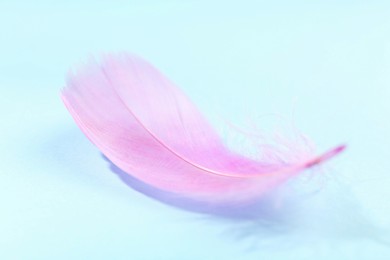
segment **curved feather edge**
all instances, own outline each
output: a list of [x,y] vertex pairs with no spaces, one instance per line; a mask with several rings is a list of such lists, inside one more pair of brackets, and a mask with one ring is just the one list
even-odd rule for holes
[[252,160],[229,150],[215,131],[188,98],[172,83],[150,64],[135,55],[105,55],[100,62],[92,60],[76,72],[69,74],[66,86],[62,91],[62,100],[77,124],[88,138],[101,150],[103,154],[124,171],[140,180],[164,190],[203,200],[222,201],[246,201],[256,199],[305,169],[329,159],[344,150],[344,145],[334,148],[320,156],[308,158],[296,164],[290,165],[279,163]]

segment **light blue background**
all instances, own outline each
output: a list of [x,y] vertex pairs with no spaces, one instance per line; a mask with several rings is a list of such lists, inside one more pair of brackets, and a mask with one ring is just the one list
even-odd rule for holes
[[[359,210],[344,201],[350,196],[378,230],[385,230],[390,225],[390,151],[390,4],[386,1],[136,1],[4,1],[0,1],[0,158],[0,259],[390,259],[390,248],[369,236],[361,237],[361,233],[378,233],[376,229],[354,223],[360,216]],[[341,142],[347,142],[350,148],[343,156],[331,162],[333,171],[351,192],[327,191],[332,199],[326,199],[320,213],[311,213],[316,227],[325,225],[330,232],[310,231],[316,235],[286,233],[280,241],[277,233],[265,235],[255,230],[245,231],[244,224],[177,209],[152,199],[128,187],[112,172],[95,147],[91,145],[76,126],[60,101],[59,90],[64,84],[64,78],[69,68],[89,56],[112,51],[127,51],[139,54],[152,62],[183,88],[204,111],[238,122],[240,118],[277,112],[289,116],[294,107],[296,126],[317,142],[319,152]],[[338,202],[352,210],[338,210]],[[341,233],[340,226],[349,226]]]

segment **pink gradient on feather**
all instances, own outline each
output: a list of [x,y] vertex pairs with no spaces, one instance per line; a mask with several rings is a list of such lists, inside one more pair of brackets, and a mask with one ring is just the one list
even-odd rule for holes
[[295,164],[289,165],[265,161],[256,161],[230,151],[224,144],[216,132],[193,104],[178,88],[151,65],[138,57],[124,54],[122,55],[106,55],[100,63],[92,61],[84,66],[75,74],[69,74],[66,88],[62,92],[62,100],[80,128],[93,143],[115,164],[125,172],[147,183],[164,190],[193,197],[217,201],[238,201],[254,199],[271,190],[305,169],[329,159],[342,151],[344,147],[338,147],[319,157],[313,156]]

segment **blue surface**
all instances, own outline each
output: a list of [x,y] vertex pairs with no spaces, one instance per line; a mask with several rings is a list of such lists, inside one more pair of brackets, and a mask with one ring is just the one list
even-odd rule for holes
[[[390,4],[386,1],[281,1],[272,1],[88,1],[0,1],[0,155],[2,159],[0,169],[0,259],[390,259],[388,242],[390,185]],[[145,57],[167,74],[207,113],[239,123],[241,119],[275,112],[289,116],[294,108],[296,126],[316,142],[320,152],[342,142],[348,142],[349,148],[345,154],[329,164],[333,169],[326,176],[326,188],[304,205],[307,214],[300,213],[294,231],[280,232],[276,223],[273,230],[265,230],[260,223],[221,219],[163,203],[129,187],[124,180],[110,170],[109,165],[77,128],[59,98],[59,90],[64,84],[64,78],[69,68],[88,56],[112,51],[129,51]]]

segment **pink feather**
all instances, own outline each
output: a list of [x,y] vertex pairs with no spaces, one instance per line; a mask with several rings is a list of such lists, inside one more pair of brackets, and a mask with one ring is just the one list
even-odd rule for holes
[[66,88],[62,90],[62,98],[67,108],[78,125],[90,140],[115,164],[125,172],[157,188],[195,198],[216,201],[248,201],[259,197],[278,186],[301,171],[330,158],[343,150],[345,146],[340,146],[318,157],[308,158],[298,163],[289,165],[279,163],[253,160],[233,152],[226,147],[216,132],[198,110],[178,88],[151,65],[138,57],[127,55],[110,55],[103,58],[101,63],[91,62],[76,73],[69,75]]

